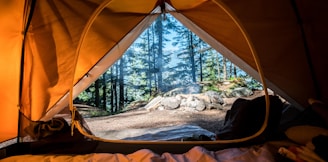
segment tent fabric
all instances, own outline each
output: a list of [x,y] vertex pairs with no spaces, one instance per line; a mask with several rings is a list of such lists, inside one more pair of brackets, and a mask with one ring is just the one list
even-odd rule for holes
[[20,67],[21,54],[22,46],[22,42],[23,38],[22,33],[24,26],[24,1],[17,0],[13,1],[0,1],[0,49],[1,53],[0,60],[0,73],[2,74],[0,88],[1,89],[0,96],[1,100],[0,117],[0,122],[2,125],[0,132],[0,141],[4,141],[12,138],[17,136],[19,101]]
[[[174,10],[167,11],[180,16],[184,22],[192,22],[194,28],[201,29],[200,36],[212,41],[211,45],[215,48],[223,46],[222,54],[228,54],[236,58],[236,64],[255,75],[256,67],[249,44],[250,42],[259,58],[269,87],[292,103],[300,107],[307,107],[307,98],[315,98],[328,103],[328,78],[324,67],[328,60],[328,56],[325,52],[328,41],[328,24],[326,20],[328,8],[327,2],[323,0],[312,1],[300,0],[287,1],[283,0],[249,0],[245,1],[237,0],[139,0],[135,1],[125,0],[58,0],[54,1],[30,0],[14,0],[12,1],[1,1],[0,22],[0,49],[1,94],[0,123],[5,123],[0,129],[0,141],[17,137],[18,125],[18,111],[31,120],[47,120],[68,105],[68,92],[73,84],[75,96],[96,79],[98,75],[118,59],[129,45],[154,19],[163,9],[164,2]],[[28,17],[33,12],[31,21],[25,36],[23,35]],[[31,3],[36,2],[33,8]],[[24,63],[21,67],[21,59]],[[248,66],[242,66],[244,62]],[[107,61],[102,61],[103,57]],[[22,87],[20,92],[20,83]]]

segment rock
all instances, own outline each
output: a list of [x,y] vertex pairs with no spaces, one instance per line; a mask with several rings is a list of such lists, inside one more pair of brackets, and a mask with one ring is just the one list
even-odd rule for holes
[[182,100],[185,98],[183,97],[179,94],[175,96],[177,98],[175,99]]
[[217,103],[222,105],[224,104],[224,100],[221,98],[219,93],[214,91],[208,91],[204,93],[204,95],[209,97],[210,101],[210,103]]
[[191,95],[189,95],[186,100],[187,104],[189,102],[191,102],[195,100],[195,97]]
[[188,99],[185,98],[181,99],[180,107],[187,107],[187,100]]
[[[160,108],[162,109],[171,110],[181,108],[182,110],[191,109],[194,111],[203,111],[206,109],[210,110],[211,109],[224,110],[227,105],[231,105],[233,103],[228,101],[236,97],[247,97],[252,95],[253,91],[245,87],[239,87],[232,90],[231,89],[224,91],[221,93],[214,91],[208,91],[204,93],[198,94],[177,94],[173,96],[171,96],[163,97],[159,96],[150,101],[145,107],[145,109],[150,110],[155,110]],[[226,97],[221,97],[223,96],[228,96]]]
[[156,110],[159,105],[160,107],[160,103],[163,98],[160,96],[158,96],[156,97],[149,102],[144,108],[149,111]]
[[130,110],[131,109],[135,109],[143,107],[147,105],[147,102],[145,101],[134,101],[130,103],[126,108],[126,109]]
[[206,109],[211,110],[212,109],[223,110],[224,109],[223,105],[215,103],[207,103],[206,105]]
[[253,91],[246,87],[237,87],[233,89],[228,89],[224,91],[220,94],[220,97],[224,98],[237,97],[247,97],[253,95]]
[[164,110],[166,109],[162,106],[160,106],[156,109],[159,110]]
[[245,87],[236,87],[238,88],[234,88],[231,93],[231,96],[234,97],[247,97],[253,95],[253,91]]
[[174,97],[167,97],[161,100],[161,104],[165,109],[170,110],[177,109],[180,105],[181,101]]
[[186,101],[187,102],[182,104],[187,106],[185,107],[193,108],[198,111],[202,111],[205,110],[206,106],[204,101],[198,98],[193,96],[189,96]]
[[196,107],[194,108],[198,111],[202,111],[206,109],[206,106],[204,101],[202,100],[198,100],[194,101],[196,102]]

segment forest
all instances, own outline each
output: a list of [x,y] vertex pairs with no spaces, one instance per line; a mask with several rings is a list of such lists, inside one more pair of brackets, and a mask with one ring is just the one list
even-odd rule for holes
[[206,90],[220,91],[216,84],[224,81],[237,79],[243,81],[248,88],[253,89],[261,89],[262,85],[232,63],[200,38],[185,27],[172,16],[168,14],[162,14],[152,23],[126,51],[120,59],[115,62],[111,67],[75,99],[73,103],[80,103],[100,108],[112,114],[118,113],[126,110],[127,105],[135,101],[147,101],[156,96],[176,88],[194,84],[208,83]]

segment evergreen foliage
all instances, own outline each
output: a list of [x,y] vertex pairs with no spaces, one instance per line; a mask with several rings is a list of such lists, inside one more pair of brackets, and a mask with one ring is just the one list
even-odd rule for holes
[[165,17],[160,15],[157,20],[147,29],[146,29],[117,62],[94,83],[77,97],[74,102],[81,103],[101,108],[113,114],[118,112],[125,111],[128,104],[137,101],[147,101],[158,94],[162,94],[175,88],[192,84],[203,84],[203,90],[208,90],[221,91],[216,84],[228,80],[238,80],[238,84],[242,83],[244,84],[239,86],[245,86],[251,89],[262,89],[261,84],[252,78],[225,58],[215,50],[170,15],[166,13]]

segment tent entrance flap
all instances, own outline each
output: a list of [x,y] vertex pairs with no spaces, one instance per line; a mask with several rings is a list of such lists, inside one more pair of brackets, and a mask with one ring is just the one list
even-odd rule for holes
[[[112,65],[115,61],[119,59],[126,50],[151,23],[157,18],[159,14],[157,14],[160,8],[156,8],[152,13],[146,17],[128,33],[125,36],[122,40],[112,47],[109,52],[108,52],[94,65],[92,67],[84,76],[80,78],[73,88],[73,98],[75,98],[92,83]],[[53,106],[41,120],[45,121],[50,119],[68,105],[69,101],[69,96],[67,93],[57,104]],[[77,71],[78,71],[80,66],[83,67],[83,63],[78,60]],[[83,46],[88,46],[88,44],[82,41],[82,47],[81,52],[83,52]]]

